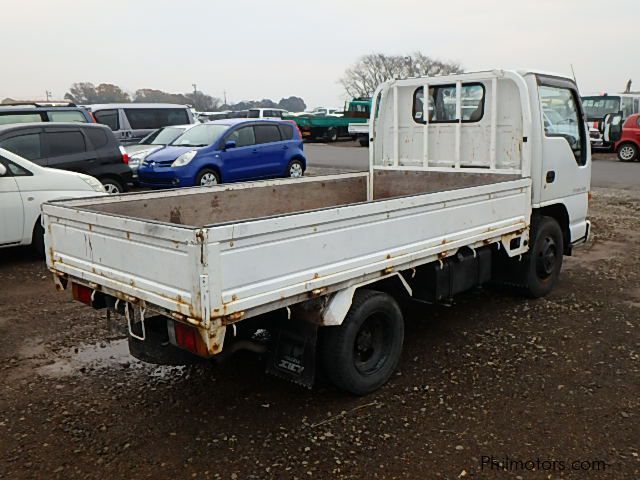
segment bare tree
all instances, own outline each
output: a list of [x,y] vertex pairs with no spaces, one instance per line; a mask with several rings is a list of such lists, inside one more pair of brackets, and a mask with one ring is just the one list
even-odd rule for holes
[[434,76],[462,72],[462,66],[455,62],[438,60],[427,56],[420,52],[407,56],[397,55],[387,55],[379,53],[366,55],[359,58],[357,62],[346,70],[344,75],[340,80],[347,94],[352,97],[370,97],[381,82],[397,78],[404,78],[414,76]]

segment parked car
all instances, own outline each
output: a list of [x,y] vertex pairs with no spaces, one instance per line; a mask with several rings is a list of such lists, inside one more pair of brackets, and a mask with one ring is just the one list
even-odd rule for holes
[[125,146],[125,150],[129,155],[129,166],[132,170],[133,178],[137,179],[137,171],[144,158],[152,152],[161,148],[171,143],[187,130],[196,124],[187,124],[185,125],[178,125],[159,128],[142,139],[139,143],[131,145]]
[[121,143],[125,145],[136,143],[156,129],[166,126],[190,124],[196,123],[190,108],[186,105],[151,103],[126,103],[124,104],[101,104],[87,105],[98,123],[109,126]]
[[22,245],[33,245],[39,254],[44,255],[44,231],[40,222],[41,203],[53,200],[105,195],[105,189],[97,179],[84,174],[44,168],[0,147],[0,225],[0,248]]
[[274,108],[253,108],[248,110],[248,118],[259,118],[276,119],[280,119],[290,114],[286,110]]
[[170,145],[147,156],[138,170],[139,181],[142,185],[158,187],[207,186],[223,182],[232,182],[265,178],[286,177],[299,177],[303,175],[306,168],[302,139],[298,131],[291,122],[270,120],[227,119],[197,125],[187,131]]
[[16,102],[14,103],[4,104],[0,105],[0,125],[18,123],[51,122],[67,122],[94,123],[94,119],[86,108],[79,107],[72,103],[64,103]]
[[624,122],[631,114],[640,113],[640,94],[636,93],[608,94],[603,94],[582,96],[582,102],[589,127],[590,142],[592,147],[609,149],[616,146],[603,139],[603,121],[605,116],[620,113]]
[[132,180],[132,172],[128,165],[128,155],[119,144],[110,130],[105,126],[97,124],[67,123],[25,123],[0,126],[0,147],[19,155],[39,165],[87,174],[100,180],[108,193],[118,193],[126,191],[128,185]]
[[621,139],[616,142],[615,147],[619,160],[624,162],[635,161],[640,161],[640,114],[633,114],[627,118],[622,127]]

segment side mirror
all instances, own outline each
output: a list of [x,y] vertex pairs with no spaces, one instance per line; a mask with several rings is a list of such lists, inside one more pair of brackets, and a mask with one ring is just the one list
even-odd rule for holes
[[7,172],[7,169],[5,165],[1,163],[0,164],[0,177],[5,176]]
[[236,141],[227,141],[224,146],[224,150],[235,148],[236,148]]

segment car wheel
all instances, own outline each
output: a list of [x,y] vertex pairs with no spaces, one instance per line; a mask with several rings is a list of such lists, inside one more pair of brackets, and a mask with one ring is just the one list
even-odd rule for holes
[[328,142],[333,142],[337,141],[338,137],[338,133],[336,129],[332,127],[327,130],[326,137]]
[[369,144],[369,139],[366,137],[362,137],[359,139],[359,143],[361,147],[367,147]]
[[635,144],[631,143],[624,143],[619,147],[618,152],[618,158],[620,161],[627,162],[635,160],[638,158],[638,148]]
[[531,234],[532,246],[524,261],[525,275],[526,282],[525,287],[526,294],[530,297],[535,298],[543,297],[552,291],[557,282],[563,262],[563,235],[560,226],[556,220],[550,217],[542,216],[534,219]]
[[44,230],[41,223],[41,217],[38,217],[35,225],[33,230],[32,241],[32,246],[35,251],[39,257],[44,258],[45,256]]
[[287,170],[287,176],[291,178],[301,178],[304,174],[304,168],[302,162],[299,160],[294,160],[289,163]]
[[395,370],[400,360],[404,337],[404,322],[400,308],[395,300],[388,294],[371,290],[362,289],[355,292],[349,312],[340,326],[326,327],[322,329],[321,349],[320,354],[326,375],[338,388],[357,395],[363,395],[373,392],[387,382]]
[[220,182],[219,174],[215,171],[211,169],[202,169],[198,174],[196,181],[196,186],[211,186],[219,184]]
[[111,178],[102,178],[100,180],[104,187],[106,192],[109,194],[119,194],[124,192],[124,188],[121,182],[115,179]]

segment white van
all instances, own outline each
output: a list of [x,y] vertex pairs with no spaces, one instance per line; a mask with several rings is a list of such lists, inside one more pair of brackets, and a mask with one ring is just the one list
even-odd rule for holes
[[248,110],[248,118],[255,118],[276,119],[280,119],[284,116],[288,116],[288,112],[286,110],[275,108],[252,108]]
[[41,204],[54,200],[106,195],[105,189],[99,180],[84,174],[39,166],[11,152],[0,148],[0,226],[0,248],[31,244],[44,257],[44,231],[40,223]]
[[152,103],[124,103],[122,104],[100,104],[86,105],[93,115],[97,122],[109,126],[119,141],[124,145],[136,143],[153,131],[161,127],[196,123],[191,110],[187,105]]

